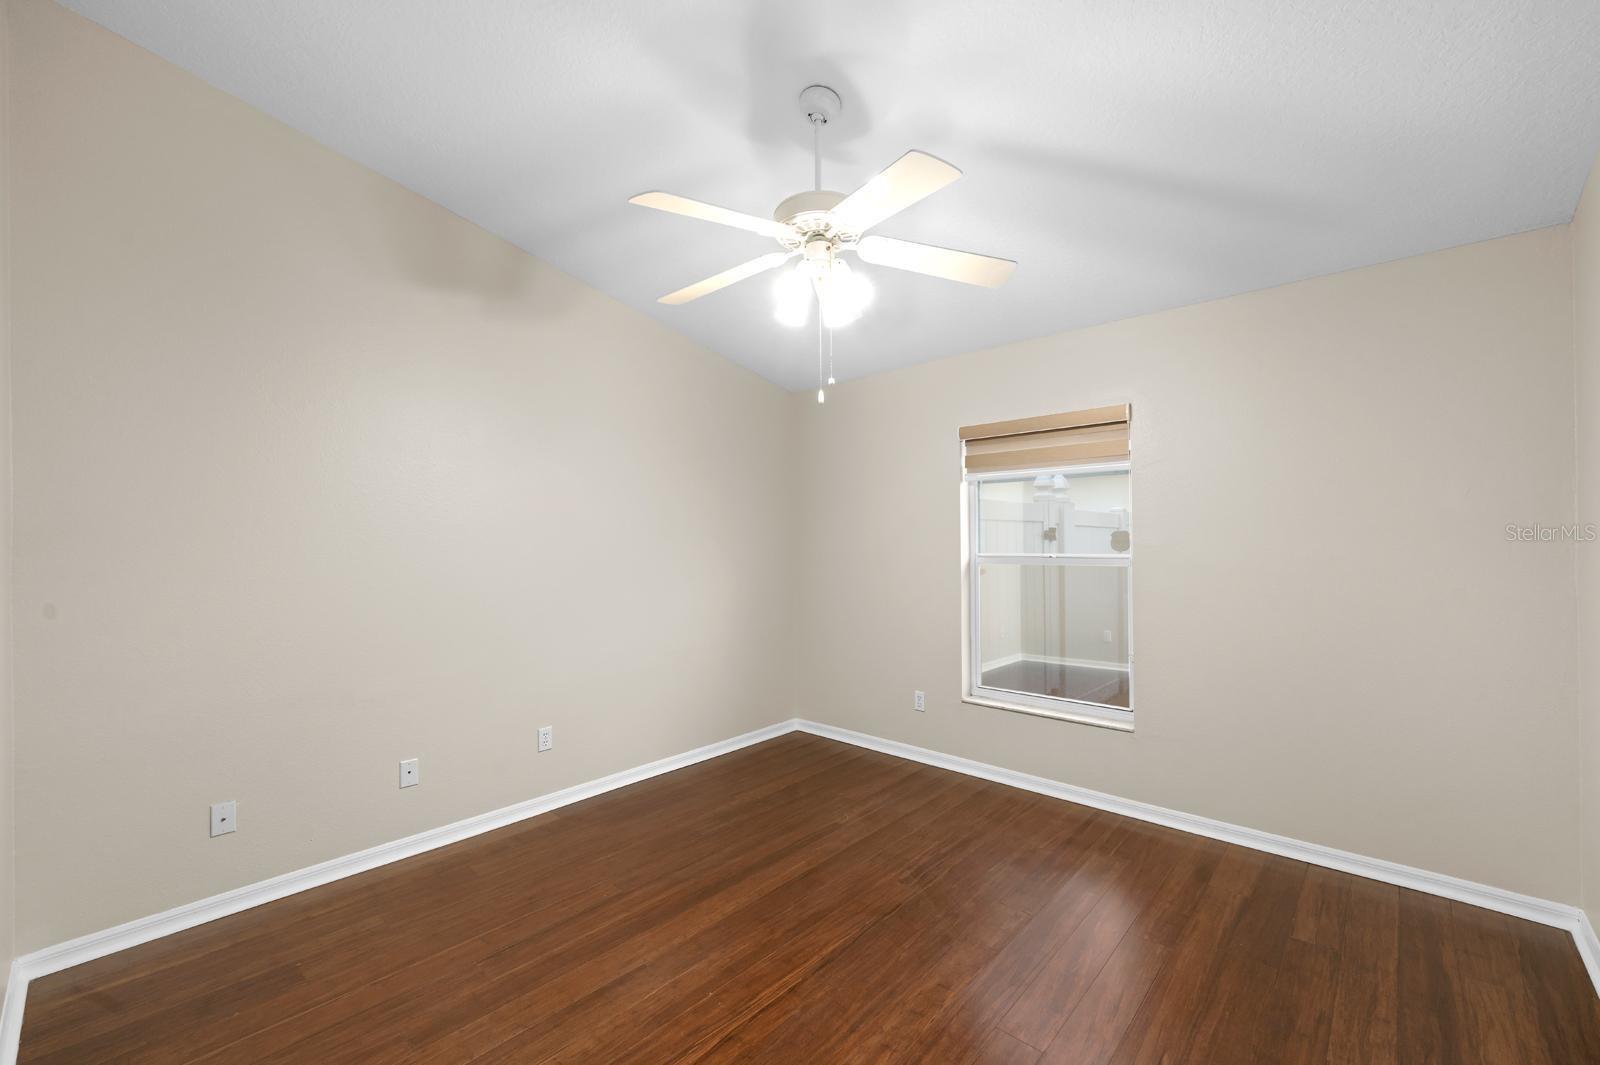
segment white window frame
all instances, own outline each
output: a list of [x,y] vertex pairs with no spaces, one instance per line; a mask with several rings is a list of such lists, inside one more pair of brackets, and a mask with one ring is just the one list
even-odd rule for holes
[[[1135,707],[1132,596],[1132,549],[1115,555],[1078,553],[1046,554],[997,554],[980,552],[980,522],[979,489],[984,482],[1017,480],[1061,473],[1071,476],[1093,473],[1122,472],[1130,473],[1130,529],[1131,533],[1131,461],[1122,461],[967,474],[965,478],[967,600],[964,702],[1056,719],[1132,731]],[[1035,565],[1110,565],[1126,569],[1129,708],[1085,701],[986,687],[981,684],[981,591],[980,568],[984,562]]]

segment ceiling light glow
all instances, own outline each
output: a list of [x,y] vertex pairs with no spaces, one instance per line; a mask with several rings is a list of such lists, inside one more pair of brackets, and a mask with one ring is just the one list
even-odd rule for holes
[[794,269],[780,272],[775,283],[775,317],[780,324],[791,327],[803,326],[809,319],[812,297],[812,285],[806,264],[802,262]]
[[851,269],[843,259],[834,258],[827,273],[818,281],[817,287],[825,324],[831,329],[843,327],[857,320],[870,303],[873,295],[872,285],[865,277]]

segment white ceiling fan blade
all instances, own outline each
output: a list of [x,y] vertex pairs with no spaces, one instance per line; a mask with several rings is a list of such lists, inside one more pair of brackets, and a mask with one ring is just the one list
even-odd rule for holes
[[773,220],[750,215],[714,205],[659,191],[651,191],[632,196],[628,202],[638,205],[750,231],[774,238],[781,238],[792,234],[791,227]]
[[938,158],[917,150],[908,152],[839,203],[831,212],[837,227],[849,233],[859,234],[953,182],[962,175],[960,170]]
[[864,262],[985,287],[997,287],[1009,279],[1016,266],[1015,261],[879,236],[868,236],[861,240],[856,250]]
[[744,263],[659,298],[658,302],[669,305],[679,305],[699,298],[782,264],[797,253],[793,252],[773,252]]

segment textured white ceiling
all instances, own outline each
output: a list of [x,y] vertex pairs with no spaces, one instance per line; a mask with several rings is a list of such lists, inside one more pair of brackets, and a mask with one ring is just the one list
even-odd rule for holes
[[794,97],[809,82],[829,83],[845,97],[845,113],[827,134],[824,185],[846,192],[912,146],[952,161],[964,179],[881,227],[882,234],[1005,256],[1021,263],[1010,285],[992,292],[866,266],[879,291],[874,308],[836,339],[840,379],[1000,343],[1199,301],[1568,220],[1600,141],[1600,4],[1592,0],[1027,0],[995,4],[953,0],[569,0],[69,0],[68,6],[759,373],[792,389],[815,385],[816,335],[775,323],[768,276],[678,308],[658,307],[656,296],[771,249],[761,237],[628,206],[629,194],[658,188],[760,214],[810,184],[810,134]]

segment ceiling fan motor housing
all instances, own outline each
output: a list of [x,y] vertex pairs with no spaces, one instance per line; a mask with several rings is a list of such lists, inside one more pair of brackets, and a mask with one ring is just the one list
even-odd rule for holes
[[855,235],[844,233],[836,228],[831,210],[845,199],[845,194],[829,190],[817,190],[797,193],[783,200],[773,212],[774,220],[794,227],[797,232],[793,242],[786,238],[779,241],[792,249],[802,247],[813,236],[822,235],[842,243],[852,243]]

